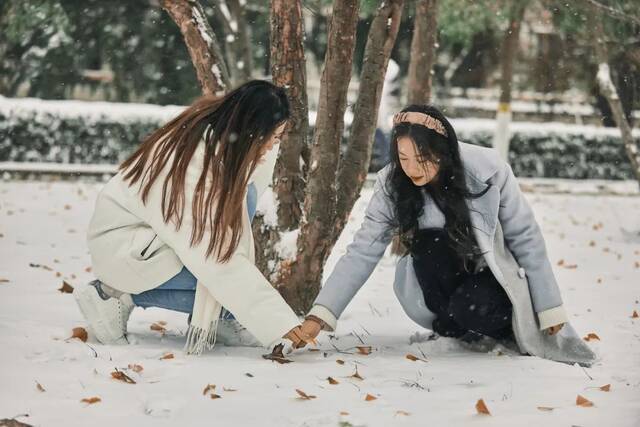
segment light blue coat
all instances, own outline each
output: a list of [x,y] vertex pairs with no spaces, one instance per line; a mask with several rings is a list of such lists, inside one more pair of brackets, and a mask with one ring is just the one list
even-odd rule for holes
[[[548,326],[568,321],[562,305],[562,298],[548,258],[542,233],[509,165],[500,158],[495,150],[460,142],[460,153],[466,175],[467,186],[472,193],[479,193],[489,188],[483,196],[467,201],[477,243],[489,268],[505,290],[513,305],[513,328],[516,341],[522,353],[564,362],[576,362],[590,366],[597,358],[568,322],[558,334],[550,336],[542,330]],[[311,313],[321,317],[332,329],[348,304],[366,281],[383,255],[392,238],[394,209],[385,183],[391,167],[387,166],[378,173],[374,191],[366,211],[364,221],[345,254],[339,261],[318,295]],[[396,268],[394,290],[406,314],[419,325],[430,329],[435,315],[427,308],[413,268],[413,258],[409,254],[399,260]]]

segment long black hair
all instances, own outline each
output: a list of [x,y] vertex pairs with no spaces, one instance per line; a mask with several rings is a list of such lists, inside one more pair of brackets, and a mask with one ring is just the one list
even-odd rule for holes
[[[411,252],[414,247],[415,239],[418,228],[418,220],[424,209],[424,200],[422,191],[426,190],[443,213],[446,219],[444,228],[449,238],[450,245],[466,268],[469,262],[478,258],[481,254],[473,233],[467,199],[480,197],[488,190],[475,194],[470,192],[467,187],[464,167],[461,160],[458,141],[455,131],[449,121],[436,107],[429,105],[410,105],[400,112],[417,112],[429,115],[442,123],[446,131],[446,137],[422,125],[406,123],[398,123],[393,128],[391,138],[391,170],[388,176],[386,185],[394,203],[396,227],[402,243]],[[411,138],[423,160],[439,165],[438,174],[423,187],[416,186],[404,172],[400,163],[398,148],[398,140],[403,137]]]

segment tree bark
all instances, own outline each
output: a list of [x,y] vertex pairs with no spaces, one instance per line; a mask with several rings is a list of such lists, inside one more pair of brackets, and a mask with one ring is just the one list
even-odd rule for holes
[[363,68],[361,73],[357,100],[354,109],[354,118],[346,152],[341,160],[337,180],[337,204],[336,213],[331,246],[338,239],[348,219],[352,208],[359,196],[368,171],[384,81],[387,68],[393,47],[395,43],[401,20],[404,0],[387,0],[379,7],[370,28],[364,54]]
[[640,149],[639,144],[634,141],[631,128],[624,111],[617,89],[612,80],[608,63],[609,62],[606,45],[606,38],[603,23],[602,10],[598,7],[590,3],[590,9],[588,15],[588,21],[592,36],[592,43],[599,63],[598,72],[596,78],[601,93],[607,100],[613,113],[613,117],[621,133],[621,137],[635,176],[640,185]]
[[520,30],[522,21],[528,0],[515,0],[510,8],[509,15],[509,26],[505,32],[501,52],[501,67],[500,96],[498,109],[496,117],[497,125],[493,145],[499,152],[504,159],[508,161],[508,156],[510,136],[509,128],[511,120],[511,94],[513,75],[513,64],[518,48]]
[[408,73],[408,90],[407,99],[409,104],[426,104],[431,100],[432,84],[432,72],[436,57],[437,21],[437,0],[416,0],[416,11],[414,21],[413,36],[411,46],[411,56]]
[[304,206],[304,213],[297,244],[298,250],[295,262],[280,269],[277,288],[287,301],[299,313],[305,313],[319,291],[323,265],[332,247],[330,240],[336,208],[336,166],[339,160],[340,144],[344,127],[344,115],[346,107],[347,91],[352,71],[352,64],[358,16],[358,2],[351,0],[335,0],[328,32],[328,42],[321,82],[319,103],[312,146],[307,188]]
[[205,94],[221,95],[229,89],[230,85],[228,71],[223,59],[219,45],[215,36],[208,23],[202,6],[195,0],[161,0],[161,5],[167,12],[178,26],[183,36],[199,81]]

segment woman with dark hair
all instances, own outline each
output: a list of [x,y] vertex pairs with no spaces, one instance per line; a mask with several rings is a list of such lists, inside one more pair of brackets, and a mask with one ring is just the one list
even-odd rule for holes
[[302,327],[303,333],[315,339],[321,329],[335,331],[338,318],[372,272],[395,233],[408,251],[397,264],[394,290],[406,313],[417,323],[441,336],[460,338],[467,342],[489,337],[499,340],[515,340],[520,352],[563,362],[593,363],[595,355],[570,326],[546,251],[544,240],[531,208],[522,194],[511,169],[494,150],[459,142],[452,126],[440,111],[432,106],[411,105],[395,115],[391,141],[391,163],[380,171],[360,230],[324,285]]
[[288,101],[284,90],[264,81],[250,81],[222,97],[206,96],[198,100],[177,117],[147,137],[134,154],[125,161],[99,194],[88,232],[88,243],[97,280],[75,291],[76,300],[93,333],[100,342],[107,344],[127,344],[126,325],[133,307],[158,307],[191,313],[186,348],[188,353],[198,353],[213,346],[218,336],[225,344],[274,346],[286,337],[285,344],[300,346],[304,344],[297,316],[254,265],[254,245],[250,223],[257,199],[270,183],[281,137],[290,114]]

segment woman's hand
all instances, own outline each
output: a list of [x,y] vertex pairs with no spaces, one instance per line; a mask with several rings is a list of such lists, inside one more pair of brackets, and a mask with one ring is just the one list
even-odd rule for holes
[[322,329],[322,324],[316,320],[312,318],[306,318],[301,327],[302,331],[305,335],[311,339],[315,340],[315,339],[319,334]]
[[293,348],[296,349],[304,347],[308,343],[315,343],[315,337],[308,336],[301,327],[302,326],[297,326],[288,332],[283,338],[290,340],[293,344]]
[[564,324],[565,323],[552,326],[546,329],[546,332],[551,336],[555,335],[556,334],[563,328]]

